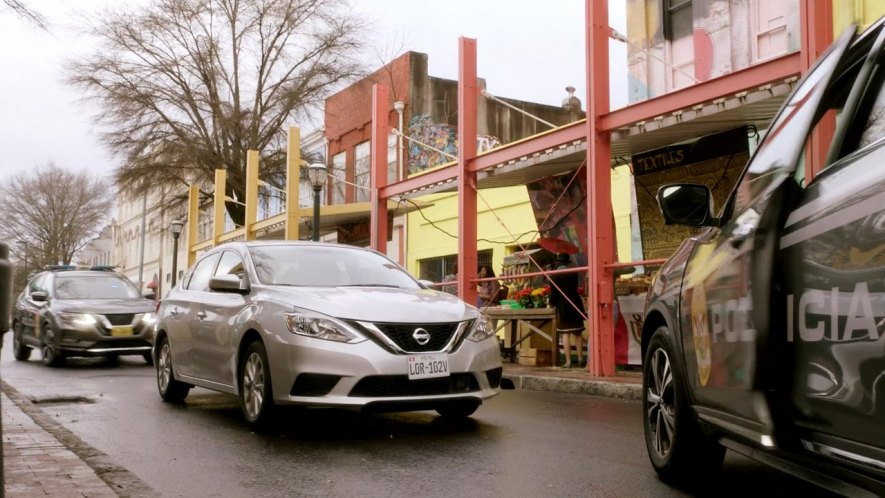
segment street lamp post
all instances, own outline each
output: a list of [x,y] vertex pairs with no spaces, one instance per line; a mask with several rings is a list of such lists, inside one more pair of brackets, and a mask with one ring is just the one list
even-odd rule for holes
[[314,204],[312,228],[312,241],[319,241],[320,204],[320,193],[325,185],[328,171],[325,165],[321,163],[311,163],[308,168],[308,177],[313,189],[314,195]]
[[180,220],[176,219],[171,222],[170,227],[173,239],[172,271],[171,287],[174,288],[177,281],[177,270],[178,242],[184,223]]

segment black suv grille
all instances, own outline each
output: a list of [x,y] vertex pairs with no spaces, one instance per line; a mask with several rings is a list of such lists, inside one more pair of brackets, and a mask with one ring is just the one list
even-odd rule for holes
[[471,373],[458,373],[448,377],[414,380],[409,380],[408,375],[398,375],[372,376],[364,378],[351,390],[349,396],[356,397],[390,397],[456,394],[478,391],[479,387],[477,380]]
[[[375,323],[378,329],[399,347],[406,352],[425,352],[440,351],[444,349],[458,328],[459,323],[428,324],[408,324],[386,323]],[[418,328],[425,330],[430,335],[430,340],[424,345],[419,344],[413,336]]]
[[104,315],[110,323],[114,326],[131,325],[133,320],[134,314],[106,314]]

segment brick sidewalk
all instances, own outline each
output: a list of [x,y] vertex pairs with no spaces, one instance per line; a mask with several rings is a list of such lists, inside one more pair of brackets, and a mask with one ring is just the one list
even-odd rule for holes
[[108,498],[115,498],[119,496],[78,456],[69,450],[52,435],[37,424],[13,402],[4,393],[0,393],[0,410],[2,410],[2,431],[4,478],[6,497],[27,497],[42,496]]

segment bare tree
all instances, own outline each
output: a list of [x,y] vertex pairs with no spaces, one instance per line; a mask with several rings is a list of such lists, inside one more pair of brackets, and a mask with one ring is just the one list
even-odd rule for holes
[[39,13],[27,7],[24,3],[19,0],[2,0],[3,4],[10,10],[21,18],[24,19],[40,29],[47,29],[47,23],[44,17]]
[[[90,33],[101,41],[100,50],[86,59],[70,63],[68,81],[86,90],[87,96],[102,109],[96,120],[107,128],[102,137],[112,150],[125,158],[125,164],[116,170],[116,180],[122,189],[137,189],[212,180],[217,167],[228,170],[227,196],[244,200],[246,151],[254,148],[262,153],[262,177],[281,187],[285,169],[286,122],[308,119],[310,112],[320,108],[326,95],[342,83],[365,73],[358,59],[365,27],[342,0],[160,0],[134,13],[109,9],[92,22]],[[235,223],[243,224],[243,206],[228,202],[227,209]]]
[[51,163],[32,171],[20,173],[11,177],[0,189],[0,239],[6,240],[19,260],[27,260],[27,270],[39,268],[46,264],[70,263],[75,253],[89,242],[99,231],[103,222],[109,217],[113,202],[114,193],[103,180],[86,172],[74,173]]

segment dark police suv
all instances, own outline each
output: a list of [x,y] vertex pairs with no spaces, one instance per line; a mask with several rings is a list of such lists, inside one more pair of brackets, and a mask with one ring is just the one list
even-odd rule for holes
[[[785,102],[724,206],[715,211],[709,188],[695,184],[664,185],[657,196],[666,223],[701,227],[697,235],[683,242],[655,278],[648,294],[642,340],[644,425],[648,454],[654,468],[664,480],[685,484],[702,480],[721,466],[726,448],[750,456],[844,495],[885,495],[885,50],[884,18],[859,35],[850,29],[832,44]],[[822,171],[809,183],[805,183],[805,153],[811,132],[836,113],[836,127]]]
[[124,276],[107,268],[84,270],[62,266],[51,268],[32,277],[18,298],[13,316],[13,354],[18,361],[28,361],[33,347],[41,350],[43,363],[49,366],[59,365],[67,356],[101,356],[113,361],[120,355],[141,355],[148,363],[152,363],[151,352],[156,318],[154,301],[141,296],[137,288]]

